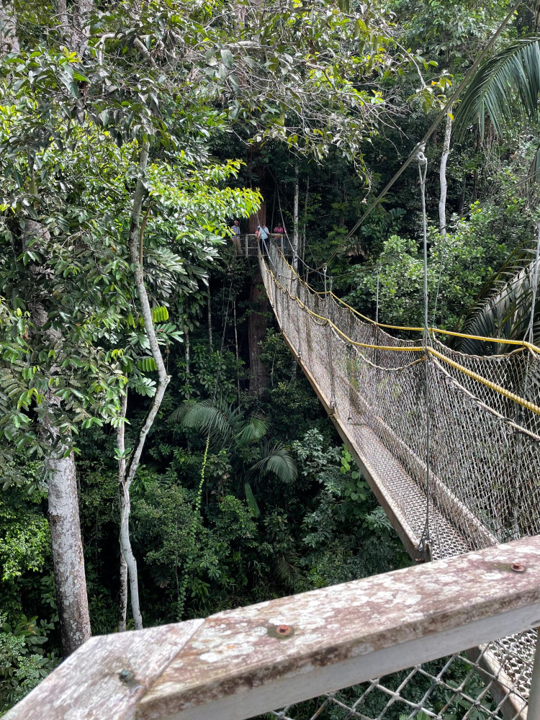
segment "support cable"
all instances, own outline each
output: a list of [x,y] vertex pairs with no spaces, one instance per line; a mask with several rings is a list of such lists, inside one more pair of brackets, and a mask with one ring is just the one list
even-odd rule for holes
[[425,352],[425,385],[426,429],[426,457],[425,461],[426,471],[426,517],[424,530],[420,540],[419,551],[431,558],[430,515],[431,489],[430,476],[430,442],[431,438],[430,415],[430,402],[429,369],[430,362],[429,347],[429,291],[428,286],[427,217],[425,191],[428,163],[422,148],[416,155],[419,171],[423,227],[423,262],[424,284],[424,318],[423,341]]

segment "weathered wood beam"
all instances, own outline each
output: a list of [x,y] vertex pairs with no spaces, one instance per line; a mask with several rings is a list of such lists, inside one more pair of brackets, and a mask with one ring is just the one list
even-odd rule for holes
[[[298,702],[378,677],[535,626],[540,623],[540,536],[440,561],[211,616],[140,702],[136,718],[154,720],[159,718],[241,720],[287,704]],[[525,571],[516,573],[511,566],[517,562]]]
[[[207,619],[91,639],[6,715],[6,720],[114,719],[242,720],[291,703],[305,700],[540,625],[540,536],[452,558],[213,615]],[[519,573],[511,568],[516,561],[523,568]]]
[[134,717],[138,702],[173,659],[177,657],[189,639],[204,624],[204,620],[193,620],[187,622],[142,630],[95,637],[88,641],[65,661],[25,698],[3,717],[4,720],[75,720],[91,718],[97,720],[115,720]]

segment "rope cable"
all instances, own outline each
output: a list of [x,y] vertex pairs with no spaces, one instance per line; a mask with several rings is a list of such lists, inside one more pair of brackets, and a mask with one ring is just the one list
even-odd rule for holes
[[429,556],[431,543],[430,532],[430,509],[431,495],[430,472],[430,451],[431,433],[429,372],[430,356],[428,351],[430,334],[429,329],[429,299],[428,276],[428,253],[427,246],[428,242],[426,200],[425,194],[428,163],[423,151],[421,149],[417,154],[418,167],[419,171],[422,214],[423,244],[423,280],[424,318],[423,339],[425,350],[425,372],[424,376],[425,384],[426,430],[425,466],[426,512],[425,527],[420,542],[419,550]]

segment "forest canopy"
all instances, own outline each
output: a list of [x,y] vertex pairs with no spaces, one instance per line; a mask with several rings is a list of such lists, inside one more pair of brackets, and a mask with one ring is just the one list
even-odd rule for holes
[[[420,149],[426,162],[429,322],[440,328],[507,340],[540,339],[540,311],[529,335],[538,214],[539,103],[537,16],[534,7],[497,0],[481,5],[464,0],[378,0],[370,5],[350,0],[2,0],[0,14],[0,715],[92,635],[173,622],[399,568],[409,562],[401,543],[287,347],[264,292],[257,258],[239,252],[234,220],[243,238],[264,226],[286,238],[301,276],[318,290],[331,289],[358,312],[393,326],[421,326],[424,321],[422,219],[418,162],[402,167]],[[482,355],[499,352],[506,345],[455,341],[457,350]]]

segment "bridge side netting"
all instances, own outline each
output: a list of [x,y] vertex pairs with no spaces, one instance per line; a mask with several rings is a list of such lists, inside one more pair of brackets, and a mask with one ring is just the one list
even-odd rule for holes
[[[427,355],[422,343],[392,336],[373,323],[366,322],[330,293],[314,293],[296,274],[277,247],[269,245],[267,257],[261,256],[261,268],[265,287],[283,333],[331,413],[336,416],[349,441],[391,502],[394,513],[414,543],[420,541],[429,514],[429,533],[432,558],[442,558],[528,535],[540,534],[540,435],[540,416],[534,403],[539,388],[540,364],[538,356],[525,347],[507,355],[480,357],[461,354],[432,339],[437,355]],[[490,644],[490,653],[498,659],[518,690],[527,695],[535,633],[524,633],[519,639],[507,638]],[[430,391],[431,446],[429,455],[431,476],[429,496],[426,490],[426,361]],[[530,408],[515,401],[511,393],[529,402]]]
[[[436,509],[430,531],[433,557],[441,557],[540,532],[540,483],[537,473],[540,457],[540,438],[536,433],[540,416],[493,388],[500,386],[517,395],[523,390],[525,373],[529,371],[528,399],[532,403],[537,392],[536,376],[540,376],[538,357],[525,347],[506,356],[465,356],[435,341],[434,349],[460,366],[461,370],[432,355],[428,360],[420,343],[393,337],[377,326],[361,320],[359,316],[328,293],[317,294],[301,281],[276,247],[271,245],[262,266],[265,285],[286,338],[311,376],[327,404],[335,411],[356,449],[367,462],[377,463],[383,446],[396,461],[395,473],[404,470],[403,484],[413,483],[425,493],[426,431],[425,363],[428,362],[431,430],[431,501]],[[424,506],[421,520],[411,518],[410,493],[392,492],[397,505],[417,531],[427,515]],[[452,527],[441,528],[441,514]]]

